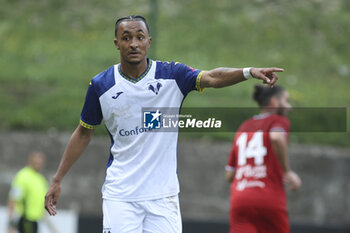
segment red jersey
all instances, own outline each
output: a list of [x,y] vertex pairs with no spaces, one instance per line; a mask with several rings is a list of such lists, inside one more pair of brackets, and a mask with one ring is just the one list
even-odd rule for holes
[[227,166],[235,169],[235,177],[231,187],[231,204],[232,208],[249,207],[269,208],[286,210],[286,196],[282,179],[284,172],[278,158],[273,149],[269,134],[272,131],[281,131],[285,132],[287,139],[290,125],[289,120],[285,117],[279,115],[266,113],[259,115],[247,120],[240,126],[234,139]]

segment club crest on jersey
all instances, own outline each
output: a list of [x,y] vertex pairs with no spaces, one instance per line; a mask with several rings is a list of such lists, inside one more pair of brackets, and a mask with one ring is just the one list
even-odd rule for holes
[[151,82],[153,83],[148,83],[148,90],[150,90],[156,94],[157,96],[159,92],[161,87],[162,87],[162,84],[159,82]]

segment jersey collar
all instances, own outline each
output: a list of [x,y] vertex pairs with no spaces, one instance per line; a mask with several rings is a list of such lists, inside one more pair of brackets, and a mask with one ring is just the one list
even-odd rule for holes
[[140,76],[135,79],[130,77],[122,72],[121,67],[121,66],[119,63],[118,70],[120,75],[127,80],[133,83],[137,83],[139,81],[147,75],[152,65],[152,59],[151,61],[148,57],[147,59],[148,66],[147,67],[147,68]]
[[262,119],[267,117],[271,115],[271,113],[267,112],[265,113],[263,113],[253,116],[254,119]]

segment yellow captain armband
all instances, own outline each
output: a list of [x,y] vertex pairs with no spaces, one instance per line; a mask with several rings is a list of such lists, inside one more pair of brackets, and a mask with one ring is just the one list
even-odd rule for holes
[[205,71],[201,71],[198,75],[196,79],[196,88],[201,94],[203,92],[205,88],[201,88],[200,86],[200,82],[202,75],[204,72]]
[[97,127],[97,125],[92,125],[88,124],[81,120],[80,121],[80,125],[84,127],[85,128],[90,129],[93,130],[91,129],[96,129]]

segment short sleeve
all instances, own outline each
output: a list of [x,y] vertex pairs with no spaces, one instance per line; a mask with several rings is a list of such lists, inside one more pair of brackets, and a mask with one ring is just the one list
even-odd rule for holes
[[184,64],[180,63],[174,63],[175,78],[178,85],[180,89],[184,95],[185,97],[190,91],[195,90],[202,91],[202,90],[199,85],[201,76],[202,76],[203,71],[195,69]]
[[290,127],[290,122],[287,118],[283,117],[279,117],[274,121],[273,122],[271,125],[269,132],[281,132],[285,133],[285,134],[288,139]]
[[11,185],[10,191],[9,194],[9,199],[15,201],[19,201],[23,198],[24,190],[23,182],[21,182],[21,180],[19,176],[17,175],[13,181]]
[[90,83],[87,92],[85,99],[85,101],[81,114],[80,120],[80,124],[84,127],[90,129],[94,129],[101,123],[102,119],[102,113],[100,104],[98,96],[92,83]]

